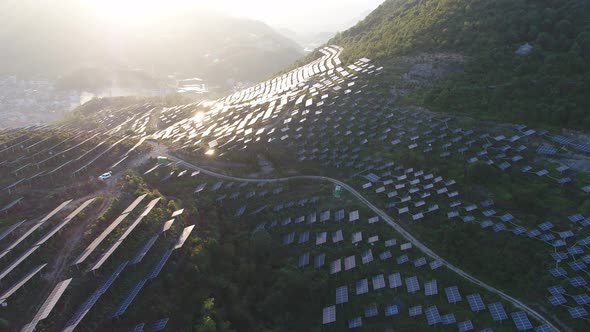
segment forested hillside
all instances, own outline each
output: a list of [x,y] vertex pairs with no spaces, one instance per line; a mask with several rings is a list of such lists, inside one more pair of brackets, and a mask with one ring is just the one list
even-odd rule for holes
[[[364,56],[384,61],[394,61],[397,56],[444,52],[459,53],[467,58],[464,70],[412,95],[412,102],[420,103],[439,111],[474,114],[484,118],[517,122],[521,121],[547,125],[590,129],[590,100],[587,96],[590,86],[590,2],[578,0],[557,1],[553,0],[388,0],[365,19],[351,29],[339,34],[329,42],[345,47],[343,57],[348,60]],[[534,47],[528,55],[519,55],[515,52],[526,43]]]

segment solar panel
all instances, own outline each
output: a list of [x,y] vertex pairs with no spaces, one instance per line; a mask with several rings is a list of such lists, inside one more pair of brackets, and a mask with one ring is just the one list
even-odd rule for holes
[[125,313],[126,310],[142,288],[145,284],[147,280],[148,279],[143,279],[137,283],[133,288],[131,288],[127,296],[126,297],[113,312],[111,316],[112,318],[120,316]]
[[553,331],[549,324],[545,324],[534,328],[534,332],[553,332]]
[[488,308],[491,314],[494,321],[499,321],[506,320],[508,317],[504,309],[504,308],[500,302],[489,304],[488,303]]
[[453,313],[449,313],[451,314],[444,315],[441,317],[441,321],[443,325],[449,325],[455,323],[456,321],[455,315]]
[[143,332],[144,330],[145,323],[140,323],[132,327],[127,331],[131,332]]
[[558,277],[567,275],[567,274],[566,270],[560,267],[558,268],[554,268],[550,270],[550,272],[554,277]]
[[7,275],[20,265],[23,261],[39,248],[39,246],[35,246],[30,248],[22,254],[0,273],[0,280],[4,279]]
[[142,220],[153,208],[158,202],[161,198],[156,198],[150,201],[142,213],[134,220],[132,224],[127,227],[127,228],[112,244],[95,263],[91,269],[92,272],[100,268],[104,263],[114,252],[123,242],[129,235],[139,224]]
[[71,278],[58,283],[55,287],[39,310],[34,319],[35,322],[47,318],[49,314],[71,281]]
[[164,330],[169,320],[169,318],[165,318],[163,319],[158,320],[154,322],[153,323],[151,329],[152,332]]
[[530,329],[534,328],[533,327],[526,314],[523,310],[519,312],[515,312],[511,313],[511,316],[516,326],[517,330],[522,331]]
[[567,301],[564,296],[560,294],[555,294],[557,295],[553,295],[548,298],[550,303],[555,306],[560,305],[567,303]]
[[457,286],[453,286],[445,288],[445,292],[447,297],[448,302],[452,304],[459,302],[463,299],[462,298],[460,294]]
[[392,288],[396,288],[402,286],[402,283],[400,273],[393,273],[388,276],[389,282],[389,287]]
[[310,260],[310,254],[311,253],[307,252],[305,253],[299,257],[299,261],[298,265],[300,268],[304,267],[308,265]]
[[316,255],[314,259],[314,266],[316,269],[322,267],[325,263],[325,255],[323,252],[322,254]]
[[309,231],[304,231],[299,235],[299,239],[298,243],[301,244],[306,243],[309,239]]
[[568,310],[572,318],[579,318],[587,315],[588,314],[586,310],[582,307],[575,307],[573,308],[569,308]]
[[422,314],[422,306],[420,305],[416,305],[418,306],[410,307],[409,310],[409,315],[410,317],[414,317]]
[[413,276],[405,279],[406,286],[408,294],[409,293],[414,293],[420,290],[420,286],[418,280],[419,279],[415,276]]
[[391,252],[388,250],[386,251],[385,251],[380,254],[379,255],[380,260],[383,260],[390,259],[392,256]]
[[331,262],[330,267],[330,273],[333,274],[341,272],[342,267],[341,266],[341,259],[338,259]]
[[590,296],[587,295],[589,294],[584,293],[582,294],[581,294],[573,296],[573,299],[580,305],[585,305],[590,303]]
[[396,260],[397,264],[403,264],[409,261],[409,259],[408,255],[401,255],[403,256],[398,256]]
[[9,235],[16,229],[26,221],[24,220],[21,221],[16,223],[10,226],[1,234],[0,235],[0,241]]
[[340,220],[344,219],[344,212],[345,214],[344,210],[340,210],[335,213],[335,221],[342,221]]
[[183,231],[177,240],[173,248],[174,250],[178,249],[182,247],[194,228],[195,226],[196,225],[192,225],[184,228]]
[[422,257],[414,261],[414,266],[416,267],[420,267],[426,265],[426,258]]
[[359,295],[363,294],[368,293],[368,279],[364,278],[366,279],[362,279],[356,282],[356,294]]
[[564,136],[559,135],[555,135],[557,136],[552,137],[552,141],[564,145],[568,145],[573,143],[573,140]]
[[538,148],[536,152],[539,154],[555,155],[556,154],[558,150],[552,147],[546,146],[542,146]]
[[95,292],[88,297],[84,303],[79,308],[68,322],[67,321],[65,328],[61,331],[66,332],[71,332],[75,330],[77,326],[94,305],[101,295],[105,293],[112,284],[120,274],[124,268],[128,265],[128,261],[126,261],[121,264],[106,278],[102,282]]
[[332,239],[333,243],[337,243],[338,242],[343,241],[343,235],[342,230],[338,230],[332,234]]
[[426,282],[425,282],[424,286],[425,292],[425,296],[429,296],[438,294],[437,279]]
[[398,314],[399,312],[399,308],[397,305],[393,304],[388,304],[390,305],[386,305],[384,311],[386,317],[392,316]]
[[147,277],[149,279],[153,279],[157,277],[165,264],[171,255],[173,251],[173,250],[170,249],[163,253],[163,254],[158,262],[157,262],[149,273]]
[[356,317],[351,319],[348,321],[348,327],[350,328],[354,328],[361,327],[362,325],[362,318],[360,317]]
[[396,239],[390,239],[385,241],[385,246],[389,248],[390,247],[395,246],[397,242]]
[[372,278],[373,289],[376,290],[380,289],[385,287],[384,275],[382,274],[374,276]]
[[362,241],[362,232],[356,232],[352,234],[352,244],[358,243],[358,242]]
[[470,307],[473,312],[477,312],[485,310],[485,306],[482,299],[480,294],[476,293],[475,294],[471,294],[466,297]]
[[5,291],[4,293],[0,294],[0,305],[3,303],[12,295],[17,291],[32,278],[41,270],[48,264],[43,264],[34,268],[30,271],[21,279],[14,284]]
[[336,308],[335,306],[331,306],[323,309],[323,317],[322,322],[323,324],[327,324],[332,323],[336,321]]
[[473,328],[474,328],[472,323],[471,320],[466,320],[468,321],[465,321],[458,323],[459,332],[463,332],[473,330]]
[[348,303],[348,286],[345,285],[345,286],[338,287],[336,290],[336,304]]
[[365,309],[365,318],[374,317],[378,315],[378,309],[376,304],[374,302],[367,307]]
[[294,242],[295,234],[294,232],[290,232],[292,233],[285,234],[283,238],[283,245],[288,245],[293,243]]
[[134,258],[130,263],[130,265],[134,265],[140,262],[150,249],[158,238],[158,233],[151,238],[139,249]]
[[432,261],[429,265],[432,271],[433,270],[434,270],[442,266],[444,264],[439,260],[434,260],[436,261]]
[[560,285],[554,285],[556,286],[552,286],[548,287],[548,291],[553,295],[561,294],[565,294],[566,292],[564,288]]
[[373,260],[372,250],[370,249],[364,250],[361,254],[362,263],[365,264],[372,262]]
[[572,286],[577,287],[583,286],[587,285],[587,284],[586,280],[583,277],[579,276],[575,276],[577,277],[569,278],[569,282],[570,282]]
[[441,318],[438,310],[436,306],[427,307],[424,311],[429,326],[431,326],[441,322]]

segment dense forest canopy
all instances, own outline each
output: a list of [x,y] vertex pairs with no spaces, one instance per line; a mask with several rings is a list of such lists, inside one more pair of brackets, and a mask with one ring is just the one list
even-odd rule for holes
[[[555,0],[388,0],[361,22],[352,28],[337,35],[331,42],[345,47],[344,58],[348,60],[364,56],[386,61],[402,55],[414,55],[424,53],[451,52],[466,55],[468,60],[463,71],[432,87],[422,90],[412,97],[436,110],[476,114],[482,117],[507,121],[520,121],[557,126],[590,128],[590,100],[587,96],[590,86],[590,2],[578,0],[559,1]],[[516,50],[527,42],[534,48],[528,55],[517,55]]]

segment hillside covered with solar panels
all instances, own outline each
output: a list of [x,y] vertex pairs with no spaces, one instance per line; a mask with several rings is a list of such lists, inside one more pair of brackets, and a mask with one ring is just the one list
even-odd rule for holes
[[[428,109],[409,96],[451,72],[462,60],[449,54],[401,56],[396,64],[368,55],[350,59],[359,49],[346,50],[347,42],[320,47],[305,63],[268,80],[215,100],[205,100],[188,104],[160,102],[155,99],[99,100],[85,105],[56,125],[1,130],[0,140],[0,331],[500,331],[586,331],[590,329],[590,230],[590,139],[585,133],[534,123],[492,121]],[[435,76],[424,76],[434,61],[440,67]]]

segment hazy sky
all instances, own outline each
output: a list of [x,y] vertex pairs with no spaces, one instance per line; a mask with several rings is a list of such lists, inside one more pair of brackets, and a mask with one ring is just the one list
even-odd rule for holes
[[88,3],[103,15],[119,18],[129,18],[138,20],[156,17],[160,11],[166,8],[188,6],[198,6],[205,7],[235,16],[246,17],[263,21],[276,28],[287,28],[299,33],[304,32],[328,30],[341,30],[348,27],[347,24],[352,24],[354,20],[359,19],[362,14],[375,8],[385,0],[191,0],[80,0]]

